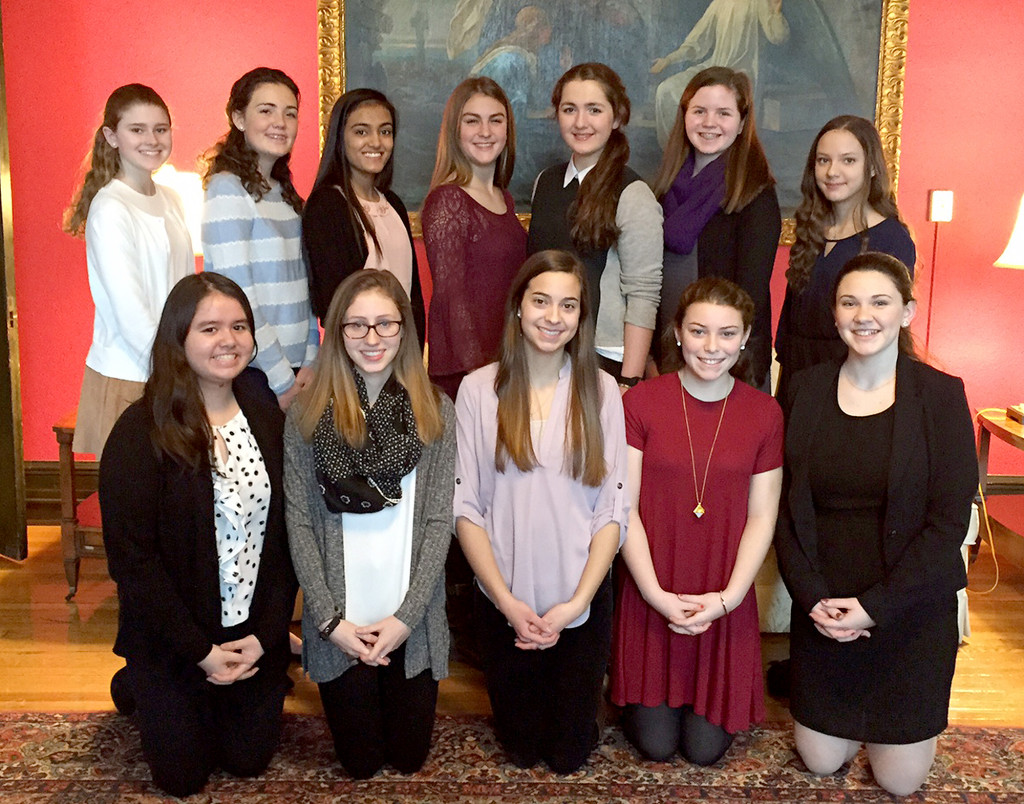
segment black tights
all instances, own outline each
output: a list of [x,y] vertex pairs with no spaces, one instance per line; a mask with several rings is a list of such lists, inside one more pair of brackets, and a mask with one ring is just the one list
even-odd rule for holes
[[721,727],[710,723],[707,719],[694,713],[691,706],[671,707],[665,703],[654,707],[627,704],[623,713],[623,728],[627,737],[644,756],[655,761],[664,761],[671,757],[677,749],[689,763],[704,766],[715,764],[723,756],[732,743],[733,737]]

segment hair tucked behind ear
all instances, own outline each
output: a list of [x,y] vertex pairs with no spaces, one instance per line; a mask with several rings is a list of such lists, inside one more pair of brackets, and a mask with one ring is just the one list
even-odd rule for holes
[[[738,285],[721,277],[708,276],[700,279],[690,284],[681,294],[673,321],[673,328],[663,334],[663,350],[664,357],[659,368],[662,374],[680,370],[683,364],[680,348],[675,342],[675,330],[682,328],[689,306],[700,303],[706,303],[735,309],[740,315],[744,332],[750,334],[755,318],[755,305],[749,293]],[[746,351],[742,351],[739,358],[729,373],[746,384],[754,385],[753,381],[751,359]]]
[[166,103],[151,87],[135,83],[119,87],[112,92],[105,105],[102,122],[94,134],[92,150],[85,160],[86,174],[63,218],[63,231],[76,237],[84,237],[87,217],[92,200],[98,191],[116,177],[121,168],[118,150],[110,145],[105,138],[104,129],[116,130],[124,113],[133,106],[141,104],[158,107],[165,112],[170,124],[170,114]]
[[630,155],[629,143],[623,129],[630,119],[630,103],[624,84],[616,72],[604,64],[592,62],[574,66],[559,79],[554,88],[551,100],[557,114],[564,88],[569,82],[592,80],[599,83],[611,108],[613,120],[619,124],[612,132],[596,164],[583,183],[569,211],[573,243],[579,251],[608,249],[615,244],[620,233],[615,221],[617,207],[622,188],[622,176]]
[[565,426],[565,473],[589,486],[597,486],[607,474],[604,458],[604,441],[600,415],[602,392],[594,343],[594,324],[590,314],[590,301],[583,265],[575,255],[559,250],[544,250],[529,257],[513,280],[505,306],[505,323],[495,384],[498,401],[498,429],[494,462],[498,471],[504,472],[509,457],[520,471],[531,471],[537,464],[530,427],[530,383],[526,355],[527,346],[518,315],[530,282],[539,275],[548,272],[569,273],[580,283],[580,302],[578,331],[565,347],[571,361],[569,401]]
[[[893,192],[880,138],[873,124],[864,118],[850,115],[842,115],[831,120],[819,131],[810,148],[801,181],[802,200],[795,213],[795,241],[792,247],[786,276],[789,287],[800,293],[809,283],[814,264],[823,250],[826,228],[834,222],[832,204],[823,195],[817,185],[815,166],[819,142],[826,133],[836,130],[847,131],[857,139],[865,155],[863,200],[883,217],[901,219]],[[868,245],[867,223],[863,219],[861,206],[855,210],[854,225],[860,233],[862,250],[866,250]]]
[[[232,85],[226,110],[229,126],[228,133],[204,154],[200,160],[206,164],[202,175],[204,188],[208,186],[211,178],[218,172],[229,172],[237,175],[246,191],[258,202],[270,190],[270,184],[260,171],[257,154],[246,142],[244,133],[235,124],[233,117],[234,112],[244,112],[257,88],[265,84],[278,84],[287,87],[299,101],[299,89],[295,82],[285,73],[274,68],[260,67],[247,72]],[[279,183],[283,198],[296,212],[301,213],[303,201],[294,187],[290,167],[290,152],[280,157],[275,162],[270,177]]]

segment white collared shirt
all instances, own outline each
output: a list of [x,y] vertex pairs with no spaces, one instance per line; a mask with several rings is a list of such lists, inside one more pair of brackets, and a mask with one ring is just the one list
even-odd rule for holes
[[568,186],[572,182],[573,178],[578,178],[580,185],[590,171],[596,166],[596,163],[582,170],[578,170],[575,165],[572,157],[568,161],[563,181],[563,188]]

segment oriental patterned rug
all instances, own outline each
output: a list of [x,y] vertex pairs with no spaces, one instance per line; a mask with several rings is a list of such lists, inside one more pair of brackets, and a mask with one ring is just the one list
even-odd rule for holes
[[[698,800],[712,802],[890,802],[898,800],[876,788],[861,755],[852,765],[829,777],[810,776],[794,753],[789,726],[768,726],[739,736],[720,764],[710,768],[693,767],[678,759],[670,764],[641,761],[616,727],[605,728],[599,748],[583,770],[562,778],[543,769],[521,770],[507,762],[485,717],[438,718],[433,748],[423,771],[410,777],[387,771],[361,783],[349,779],[334,760],[332,744],[322,717],[287,715],[281,749],[263,777],[248,781],[215,774],[205,792],[190,801],[224,803],[319,802],[508,802],[518,804],[533,802],[658,802]],[[5,804],[133,802],[139,804],[164,800],[150,781],[135,731],[128,720],[114,713],[78,714],[0,713],[0,800]],[[952,728],[940,738],[938,757],[922,792],[903,801],[975,804],[1024,802],[1024,729]]]

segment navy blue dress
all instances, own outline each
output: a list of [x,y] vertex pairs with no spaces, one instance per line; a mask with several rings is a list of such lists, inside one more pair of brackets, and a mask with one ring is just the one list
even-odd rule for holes
[[888,218],[867,229],[867,248],[863,247],[860,233],[835,242],[828,254],[821,254],[814,264],[808,285],[799,293],[787,288],[776,334],[775,348],[781,368],[778,394],[781,398],[782,391],[796,372],[822,362],[841,359],[847,354],[847,348],[840,338],[834,324],[832,290],[836,276],[849,260],[866,250],[877,251],[895,256],[907,265],[913,277],[916,249],[908,231],[898,219]]

